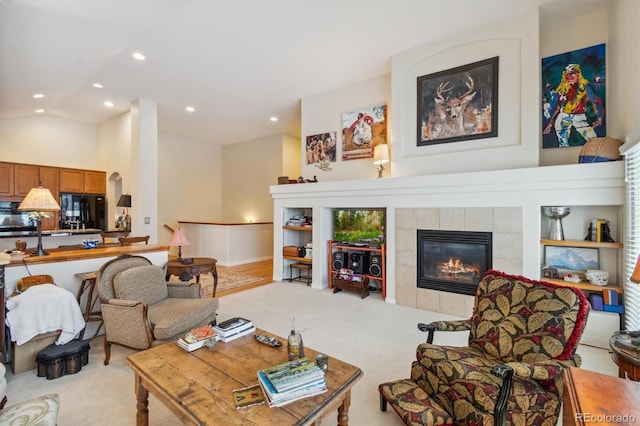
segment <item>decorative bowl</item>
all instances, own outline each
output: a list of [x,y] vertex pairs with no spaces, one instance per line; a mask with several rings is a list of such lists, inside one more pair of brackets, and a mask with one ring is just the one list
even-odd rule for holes
[[83,240],[83,244],[85,248],[86,249],[90,249],[97,248],[98,244],[99,244],[99,240],[85,240],[84,242]]

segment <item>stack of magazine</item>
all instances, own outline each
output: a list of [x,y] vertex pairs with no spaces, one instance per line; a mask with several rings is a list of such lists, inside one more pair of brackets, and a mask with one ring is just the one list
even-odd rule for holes
[[251,321],[240,317],[235,317],[217,324],[212,328],[218,333],[218,340],[225,342],[229,342],[243,336],[254,332],[256,328]]
[[262,389],[265,396],[270,407],[279,407],[303,398],[323,393],[327,390],[324,373],[310,358],[306,357],[296,360],[273,366],[257,372],[259,385]]

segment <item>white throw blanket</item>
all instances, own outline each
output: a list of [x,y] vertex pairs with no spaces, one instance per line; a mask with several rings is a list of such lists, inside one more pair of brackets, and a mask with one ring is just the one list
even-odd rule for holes
[[70,291],[52,284],[43,284],[30,287],[24,292],[7,300],[6,305],[8,310],[5,324],[11,329],[11,339],[19,345],[25,343],[39,334],[60,330],[61,333],[56,342],[58,346],[69,342],[85,327],[85,323],[82,312],[76,299]]

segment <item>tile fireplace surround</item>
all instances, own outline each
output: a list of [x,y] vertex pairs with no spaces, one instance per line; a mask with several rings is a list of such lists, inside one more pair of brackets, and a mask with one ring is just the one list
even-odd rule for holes
[[[331,239],[333,230],[332,208],[386,208],[387,252],[387,302],[467,317],[471,314],[473,296],[416,288],[417,229],[488,231],[493,233],[493,268],[535,279],[540,278],[541,250],[540,240],[548,230],[549,222],[541,213],[541,206],[565,205],[574,207],[572,213],[564,219],[566,239],[584,239],[585,226],[594,215],[610,218],[615,222],[616,241],[624,241],[624,162],[581,164],[441,175],[398,177],[379,179],[322,182],[322,175],[319,183],[270,186],[274,204],[274,280],[281,280],[286,273],[282,256],[283,223],[295,209],[311,210],[313,215],[313,288],[327,288],[328,277],[327,241]],[[611,267],[621,269],[622,255]]]

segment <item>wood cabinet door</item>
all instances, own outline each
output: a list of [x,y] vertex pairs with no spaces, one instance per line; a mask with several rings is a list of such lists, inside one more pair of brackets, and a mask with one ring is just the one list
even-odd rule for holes
[[39,167],[35,165],[19,164],[15,164],[15,170],[14,195],[23,197],[27,195],[31,189],[39,185],[38,171]]
[[94,194],[106,194],[106,172],[85,170],[84,173],[84,192]]
[[79,169],[69,169],[61,168],[59,175],[60,192],[80,193],[84,193],[84,171]]
[[0,162],[0,196],[14,196],[14,163],[6,163]]
[[[41,185],[45,188],[49,189],[55,199],[59,204],[59,181],[60,169],[56,167],[39,166],[39,178]],[[60,212],[54,212],[51,217],[43,219],[42,224],[43,230],[51,230],[58,229],[59,218]]]

